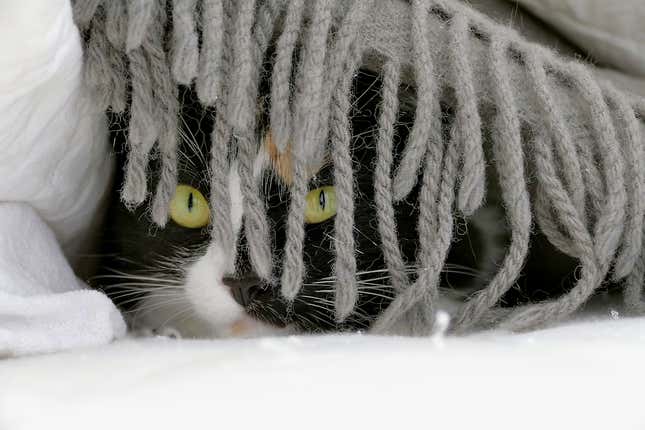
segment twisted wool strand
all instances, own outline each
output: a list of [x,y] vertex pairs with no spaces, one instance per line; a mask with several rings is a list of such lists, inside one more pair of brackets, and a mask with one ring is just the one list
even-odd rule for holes
[[405,272],[406,265],[399,246],[393,203],[392,186],[393,142],[399,104],[400,65],[394,61],[390,60],[383,65],[382,77],[383,81],[382,92],[382,99],[378,127],[379,132],[377,140],[376,153],[376,160],[374,178],[375,201],[379,232],[385,261],[390,274],[393,289],[399,293],[409,287],[409,281]]
[[[245,214],[244,223],[251,262],[256,274],[266,281],[272,282],[272,263],[271,240],[264,202],[259,181],[255,180],[253,176],[254,163],[259,148],[255,138],[256,134],[256,126],[255,115],[249,115],[246,119],[246,131],[239,146],[239,169],[242,192],[244,197],[243,204]],[[259,16],[253,29],[253,36],[256,48],[251,53],[251,68],[250,85],[247,91],[250,100],[256,100],[259,83],[259,70],[270,40],[278,10],[269,3],[266,3],[260,7]]]
[[[643,141],[645,101],[629,98],[608,84],[596,82],[585,65],[561,60],[546,49],[530,44],[461,3],[444,0],[413,0],[409,6],[396,0],[360,2],[257,0],[173,0],[167,10],[165,1],[141,0],[115,1],[75,0],[73,13],[79,28],[87,33],[84,76],[100,105],[121,113],[129,100],[128,156],[122,193],[123,202],[132,209],[147,199],[147,165],[154,148],[161,157],[160,179],[151,199],[151,217],[163,226],[177,177],[178,85],[194,81],[200,101],[216,116],[212,139],[210,172],[213,240],[233,244],[227,182],[232,160],[236,156],[245,200],[245,222],[254,268],[268,278],[273,264],[260,186],[252,179],[252,162],[260,146],[255,138],[258,85],[266,51],[281,13],[285,16],[277,40],[271,87],[272,105],[270,115],[279,151],[292,144],[294,168],[281,283],[283,296],[290,301],[298,294],[305,272],[302,256],[304,196],[307,192],[308,169],[319,160],[330,138],[339,196],[335,268],[338,279],[336,311],[339,322],[349,315],[356,301],[352,208],[349,90],[355,67],[348,58],[360,58],[367,51],[381,55],[383,84],[374,183],[381,244],[396,298],[373,325],[374,332],[388,331],[404,321],[412,334],[427,334],[433,329],[439,277],[452,237],[455,209],[471,215],[482,203],[486,188],[480,111],[490,100],[495,110],[491,127],[494,138],[492,166],[498,175],[512,238],[505,260],[490,284],[464,304],[455,321],[456,330],[492,324],[512,329],[534,328],[564,318],[585,302],[609,274],[624,283],[626,309],[636,313],[645,313],[642,298],[644,272],[645,148]],[[496,307],[501,296],[514,282],[526,256],[532,219],[524,164],[530,164],[538,183],[534,206],[537,225],[558,249],[580,260],[580,277],[572,290],[556,300],[508,309]],[[409,284],[397,240],[393,204],[409,195],[420,175],[420,214],[417,226],[421,244],[417,258],[418,272],[415,284]],[[399,82],[409,64],[412,68],[417,96],[415,121],[398,166],[392,154]],[[452,87],[454,115],[448,143],[444,144],[439,100],[446,86]],[[526,127],[532,139],[533,157],[525,159],[521,127]],[[389,34],[373,30],[391,17],[399,26]],[[412,58],[402,49],[391,49],[397,40],[409,44]],[[166,11],[172,12],[173,25],[166,39]],[[300,43],[299,64],[292,61]]]
[[455,325],[462,330],[481,318],[483,314],[500,300],[503,294],[509,290],[519,276],[524,261],[528,252],[530,231],[532,220],[529,197],[524,170],[524,160],[519,121],[517,110],[508,80],[508,70],[506,58],[508,54],[508,41],[494,37],[490,44],[490,70],[494,88],[497,90],[495,96],[496,114],[493,126],[493,151],[498,173],[502,196],[504,202],[511,231],[511,242],[501,268],[489,283],[488,287],[469,299],[460,311]]
[[276,52],[277,52],[273,67],[271,91],[271,107],[270,118],[272,138],[279,151],[283,152],[287,147],[291,132],[291,110],[290,103],[292,66],[294,53],[300,32],[305,4],[303,0],[294,0],[289,3],[283,30],[277,42]]
[[300,290],[304,273],[303,253],[304,230],[304,213],[307,190],[306,162],[304,158],[305,146],[317,141],[316,136],[320,119],[320,103],[323,78],[320,72],[323,68],[327,45],[327,41],[332,19],[331,15],[332,7],[331,2],[324,0],[316,0],[314,7],[313,17],[304,44],[304,54],[301,73],[296,96],[296,103],[295,117],[299,126],[294,134],[293,143],[293,181],[290,206],[287,224],[287,238],[285,248],[285,258],[282,275],[281,290],[286,299],[292,301]]

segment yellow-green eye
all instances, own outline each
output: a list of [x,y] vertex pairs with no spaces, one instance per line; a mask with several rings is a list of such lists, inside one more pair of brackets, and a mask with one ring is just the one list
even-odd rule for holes
[[336,213],[336,201],[335,190],[333,186],[324,186],[310,191],[306,197],[305,222],[309,224],[317,224],[332,218]]
[[208,224],[210,217],[210,211],[208,203],[204,196],[196,189],[188,185],[181,184],[177,186],[175,194],[170,203],[170,216],[174,222],[183,227],[190,228],[199,228]]

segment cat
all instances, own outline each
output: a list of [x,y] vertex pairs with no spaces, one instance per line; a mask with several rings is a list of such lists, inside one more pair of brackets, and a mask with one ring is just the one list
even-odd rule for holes
[[[145,204],[131,212],[120,201],[118,191],[122,178],[117,177],[105,230],[103,272],[93,279],[93,284],[107,293],[130,317],[131,326],[170,330],[177,335],[191,337],[243,337],[283,333],[365,330],[392,300],[393,294],[380,244],[373,194],[373,171],[380,82],[377,75],[362,69],[354,79],[351,124],[353,135],[351,149],[355,179],[355,233],[359,294],[356,309],[343,324],[335,321],[333,288],[334,232],[333,213],[325,214],[325,206],[333,205],[333,165],[325,164],[311,178],[308,205],[318,209],[307,223],[304,247],[305,276],[302,291],[290,306],[280,297],[280,285],[264,285],[252,272],[244,233],[242,201],[237,165],[233,162],[228,173],[232,224],[237,240],[234,249],[225,249],[212,241],[208,225],[209,178],[207,172],[214,113],[200,106],[192,88],[180,87],[182,101],[180,161],[177,194],[171,205],[171,218],[164,229],[152,224]],[[491,278],[502,259],[509,239],[499,198],[491,185],[486,206],[469,219],[456,219],[455,236],[441,280],[441,287],[447,300],[439,306],[456,305]],[[271,241],[275,258],[273,278],[280,280],[282,254],[285,242],[285,225],[289,207],[288,180],[284,162],[276,158],[265,113],[260,113],[258,138],[261,142],[253,173],[261,184],[272,234]],[[508,293],[502,302],[507,305],[545,298],[562,289],[562,280],[571,275],[575,261],[562,265],[562,270],[545,270],[544,258],[530,259],[517,285],[524,285]],[[410,279],[414,280],[418,242],[416,223],[418,213],[418,186],[407,198],[394,207],[401,250],[410,270]],[[402,103],[395,134],[394,153],[400,156],[413,121],[412,103]],[[123,166],[126,154],[123,118],[113,117],[112,133],[119,165]],[[535,243],[560,259],[567,259],[538,236]],[[449,107],[444,106],[446,138],[452,115]],[[149,169],[153,184],[156,168],[154,159]],[[526,287],[529,280],[546,288]],[[262,98],[260,105],[266,108],[267,100]]]

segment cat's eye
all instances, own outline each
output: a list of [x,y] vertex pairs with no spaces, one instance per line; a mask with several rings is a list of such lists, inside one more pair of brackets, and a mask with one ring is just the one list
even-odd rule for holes
[[323,186],[309,192],[306,197],[305,222],[309,224],[315,224],[323,222],[333,217],[336,213],[336,198],[334,186]]
[[199,228],[208,224],[210,217],[210,209],[207,201],[200,191],[188,185],[180,184],[177,187],[173,198],[170,203],[170,216],[174,222],[183,227],[190,228]]

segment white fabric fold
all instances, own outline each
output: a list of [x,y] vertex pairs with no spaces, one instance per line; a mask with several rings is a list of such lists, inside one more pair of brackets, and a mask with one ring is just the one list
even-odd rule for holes
[[110,183],[113,164],[110,157],[104,114],[93,104],[91,95],[82,82],[82,52],[79,33],[73,22],[69,0],[3,0],[0,9],[0,165],[0,356],[52,351],[107,342],[124,333],[123,319],[112,303],[100,292],[87,290],[87,286],[76,277],[72,268],[79,269],[83,254],[91,252],[93,241]]

